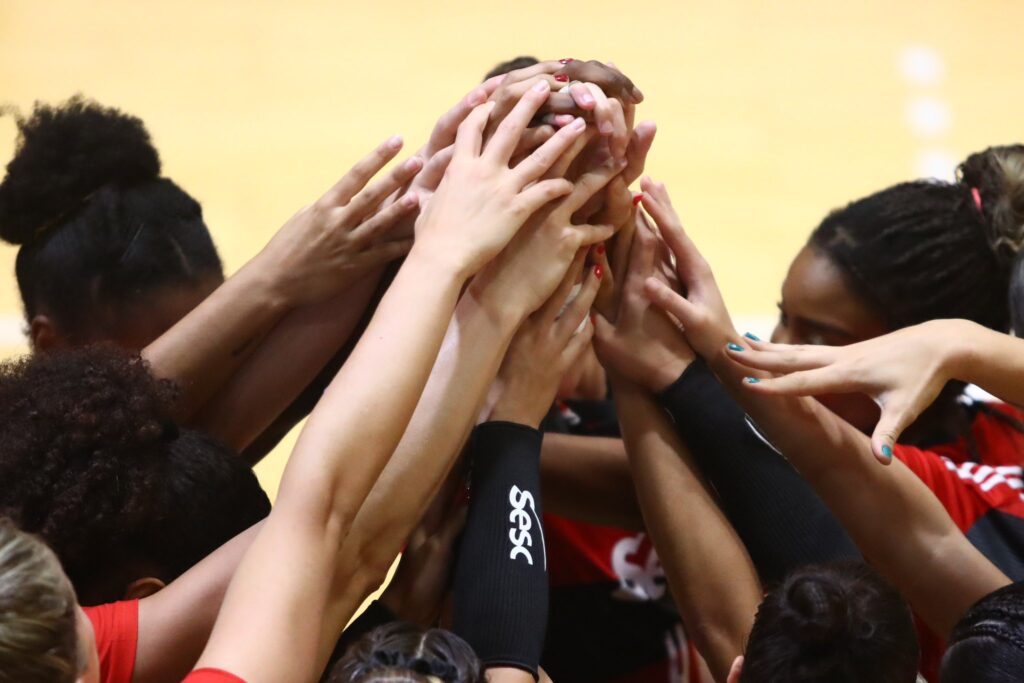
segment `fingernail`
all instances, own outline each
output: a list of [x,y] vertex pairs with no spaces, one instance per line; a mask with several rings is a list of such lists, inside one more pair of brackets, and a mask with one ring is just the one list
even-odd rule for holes
[[605,244],[601,243],[597,245],[596,249],[596,253],[599,255],[604,255],[605,251]]
[[403,140],[401,135],[395,135],[388,139],[386,143],[387,146],[392,149],[396,149],[402,146]]
[[574,59],[572,58],[564,58],[559,60],[560,63],[564,65],[574,61]]
[[411,207],[417,203],[418,199],[415,194],[407,194],[402,200],[403,206],[407,207]]
[[577,117],[572,121],[571,126],[572,130],[577,131],[581,131],[585,128],[586,124],[585,120],[581,117]]
[[743,352],[745,349],[741,346],[735,343],[730,342],[727,346],[728,349],[734,351],[739,352]]
[[890,459],[893,457],[893,452],[892,448],[888,445],[883,445],[881,449],[882,454],[885,458]]
[[603,135],[610,135],[614,131],[614,127],[611,123],[606,121],[601,123],[599,127],[599,132]]
[[760,379],[755,377],[745,377],[744,380],[747,384],[755,384],[760,383]]
[[407,160],[403,166],[404,170],[412,170],[418,167],[421,163],[421,159],[418,157],[413,157]]
[[485,91],[477,90],[470,93],[468,100],[468,104],[475,107],[476,106],[483,103],[487,98]]
[[569,78],[566,74],[555,74],[554,76],[554,80],[558,82],[568,82]]
[[550,87],[546,80],[539,80],[532,88],[532,90],[539,93],[542,92],[546,92]]
[[599,264],[594,266],[594,273],[596,277],[596,278],[600,280],[603,276],[603,267]]
[[745,337],[754,341],[761,341],[759,337],[750,332],[746,332],[744,335]]
[[595,104],[595,100],[591,94],[587,91],[580,96],[581,103],[589,105]]
[[632,199],[632,203],[635,207],[641,203],[643,199],[643,194],[641,193],[637,193]]

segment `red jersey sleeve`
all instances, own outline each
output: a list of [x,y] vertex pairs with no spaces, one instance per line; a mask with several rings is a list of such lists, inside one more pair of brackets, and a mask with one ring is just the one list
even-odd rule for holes
[[184,680],[183,683],[245,683],[244,680],[232,674],[222,670],[209,668],[205,668],[192,671]]
[[133,600],[82,608],[93,627],[99,659],[101,683],[131,683],[135,662],[138,637],[138,600]]

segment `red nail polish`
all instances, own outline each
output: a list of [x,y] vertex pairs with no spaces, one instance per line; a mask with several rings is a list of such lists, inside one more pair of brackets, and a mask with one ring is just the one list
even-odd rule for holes
[[600,255],[604,255],[605,251],[605,245],[602,243],[597,245],[596,249],[596,253],[600,256]]
[[568,82],[569,79],[567,75],[563,74],[555,74],[554,79],[559,82]]
[[634,206],[640,204],[643,198],[643,194],[639,193],[633,197],[632,202]]
[[564,65],[574,61],[574,59],[572,58],[564,58],[559,60],[560,63]]
[[600,280],[603,276],[603,267],[600,265],[595,265],[594,269],[594,273],[596,277]]

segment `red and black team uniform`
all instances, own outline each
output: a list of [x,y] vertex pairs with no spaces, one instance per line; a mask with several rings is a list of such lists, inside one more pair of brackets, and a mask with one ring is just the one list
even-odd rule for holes
[[99,661],[101,683],[131,683],[135,665],[138,636],[138,600],[131,600],[90,607],[83,607],[84,612],[92,624]]
[[[703,683],[696,650],[686,637],[667,584],[658,556],[646,534],[585,523],[546,513],[544,523],[549,563],[550,603],[546,643],[541,663],[552,679],[561,683],[585,682],[627,683],[654,682]],[[557,404],[541,426],[546,431],[592,436],[618,436],[618,426],[613,404],[607,401],[571,401]]]
[[[800,565],[861,557],[857,548],[811,487],[761,435],[703,362],[697,361],[659,397],[718,496],[722,508],[745,544],[765,584],[769,585]],[[1021,466],[1024,462],[1024,413],[1004,404],[975,402],[964,407],[971,412],[971,432],[955,442],[921,448],[898,446],[895,453],[935,494],[973,545],[1013,580],[1024,580],[1024,505]],[[935,682],[943,645],[940,639],[921,628],[922,674]]]

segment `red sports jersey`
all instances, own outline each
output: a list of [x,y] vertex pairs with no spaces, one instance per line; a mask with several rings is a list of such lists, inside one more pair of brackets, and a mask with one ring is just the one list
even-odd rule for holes
[[244,680],[232,674],[218,669],[205,668],[192,671],[184,680],[183,683],[245,683]]
[[[971,439],[981,462],[972,462],[969,440],[962,437],[955,442],[925,450],[907,446],[896,446],[895,456],[912,470],[934,493],[969,540],[1013,580],[1024,579],[1024,504],[1022,472],[1024,461],[1024,434],[1016,427],[1024,415],[1013,407],[999,403],[988,403],[978,407],[971,428]],[[938,667],[944,650],[944,640],[917,620],[922,654],[922,672],[929,681],[938,681]]]
[[83,611],[92,623],[99,660],[101,683],[131,683],[135,662],[138,637],[138,600],[132,600],[91,607],[84,607]]

